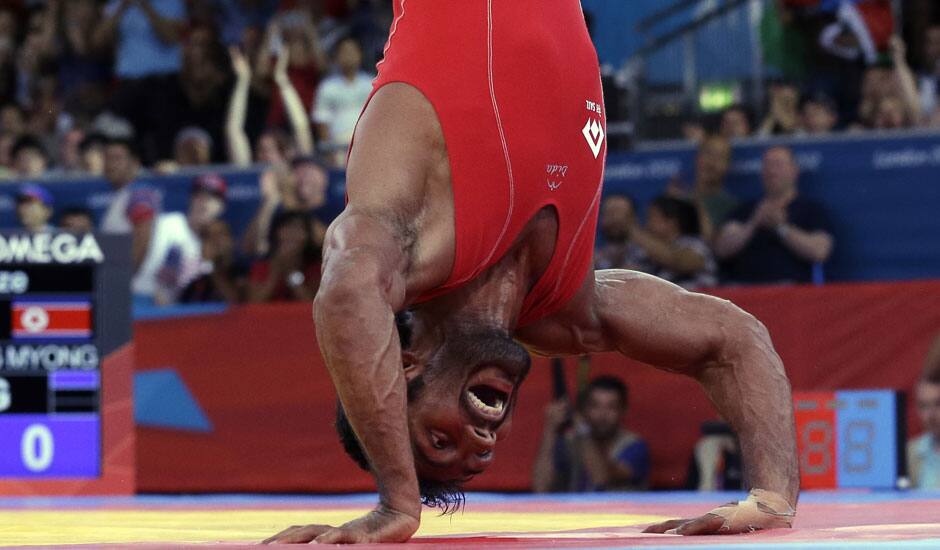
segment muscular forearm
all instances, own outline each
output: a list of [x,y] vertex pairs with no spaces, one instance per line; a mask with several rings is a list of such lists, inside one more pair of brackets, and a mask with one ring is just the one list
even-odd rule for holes
[[699,372],[697,378],[721,415],[729,421],[739,436],[749,487],[777,492],[795,506],[799,488],[799,475],[794,422],[790,386],[780,359],[774,350],[765,329],[757,321],[746,321],[728,329],[728,343],[715,363]]
[[407,422],[406,383],[401,361],[399,338],[394,321],[394,311],[404,304],[404,282],[398,270],[403,264],[396,259],[395,249],[362,246],[343,249],[342,239],[334,239],[325,256],[323,280],[314,307],[318,341],[326,364],[348,418],[367,456],[378,487],[382,506],[418,519],[420,515],[420,498]]
[[778,235],[785,246],[796,255],[810,262],[823,262],[829,257],[832,247],[832,237],[823,232],[807,232],[795,226],[786,224],[778,228]]

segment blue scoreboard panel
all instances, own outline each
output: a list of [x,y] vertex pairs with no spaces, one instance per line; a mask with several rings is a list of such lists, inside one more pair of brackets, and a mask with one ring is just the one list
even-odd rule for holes
[[[111,307],[122,301],[129,304],[128,271],[126,261],[108,265],[110,241],[90,235],[79,236],[65,233],[27,234],[0,234],[0,478],[38,479],[49,478],[96,478],[101,475],[102,461],[101,393],[102,389],[101,358],[115,347],[115,338],[124,339],[129,330],[129,305]],[[126,241],[115,242],[114,246],[126,245]]]

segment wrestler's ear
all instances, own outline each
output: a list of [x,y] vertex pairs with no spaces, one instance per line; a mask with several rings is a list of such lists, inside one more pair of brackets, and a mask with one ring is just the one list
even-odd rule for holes
[[406,381],[409,382],[416,377],[421,375],[423,373],[425,366],[419,359],[416,354],[411,351],[403,350],[401,353],[402,366],[406,377]]

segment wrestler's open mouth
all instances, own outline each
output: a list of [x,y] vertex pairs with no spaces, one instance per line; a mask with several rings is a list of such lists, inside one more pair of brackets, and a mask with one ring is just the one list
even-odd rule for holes
[[501,415],[508,401],[508,394],[486,385],[476,385],[467,390],[468,399],[473,406],[485,414],[495,416]]
[[471,413],[485,421],[492,422],[499,422],[504,416],[509,406],[509,402],[515,385],[509,376],[501,369],[497,367],[487,367],[479,371],[472,376],[464,393],[466,402]]

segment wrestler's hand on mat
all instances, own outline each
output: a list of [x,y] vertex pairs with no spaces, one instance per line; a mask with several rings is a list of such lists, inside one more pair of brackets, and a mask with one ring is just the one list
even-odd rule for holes
[[745,500],[730,503],[715,509],[704,515],[697,518],[672,520],[653,525],[645,529],[643,533],[658,533],[675,534],[687,536],[721,534],[738,534],[760,530],[791,527],[796,512],[784,498],[776,493],[759,489],[753,489]]
[[318,543],[323,544],[347,544],[393,542],[405,542],[416,532],[419,525],[419,519],[381,506],[364,516],[337,527],[322,525],[293,526],[263,541],[264,544]]

